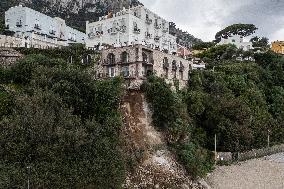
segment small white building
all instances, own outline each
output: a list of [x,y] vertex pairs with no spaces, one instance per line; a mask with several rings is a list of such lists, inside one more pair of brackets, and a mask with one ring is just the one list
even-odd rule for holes
[[30,48],[30,47],[37,48],[47,48],[67,46],[73,43],[80,43],[85,44],[86,34],[67,26],[64,20],[58,17],[54,18],[48,16],[32,9],[20,5],[18,6],[12,7],[7,11],[5,13],[5,21],[6,29],[15,32],[14,37],[22,39],[21,47],[25,47]]
[[86,32],[88,36],[86,43],[87,48],[93,49],[101,49],[105,45],[116,47],[121,47],[137,45],[138,44],[146,46],[150,48],[166,52],[166,53],[175,54],[177,53],[177,48],[176,37],[169,34],[169,22],[152,12],[143,6],[138,6],[127,9],[124,9],[114,14],[110,13],[107,15],[100,18],[99,21],[91,23],[87,22],[86,25]]
[[245,51],[249,51],[247,50],[253,49],[252,42],[246,41],[245,40],[243,36],[239,35],[233,35],[227,38],[221,38],[221,40],[218,44],[218,45],[231,44],[235,45],[238,49],[243,49]]

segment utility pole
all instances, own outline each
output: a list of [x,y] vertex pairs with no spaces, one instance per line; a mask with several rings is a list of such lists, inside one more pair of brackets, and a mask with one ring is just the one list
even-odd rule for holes
[[267,137],[268,149],[270,146],[270,130],[268,128],[268,137]]
[[29,165],[27,168],[28,172],[28,176],[27,185],[27,189],[30,189],[30,171],[31,167]]
[[217,135],[215,133],[214,145],[215,143],[215,164],[217,161]]

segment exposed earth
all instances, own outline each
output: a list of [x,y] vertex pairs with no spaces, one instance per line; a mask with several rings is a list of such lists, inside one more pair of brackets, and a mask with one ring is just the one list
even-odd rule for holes
[[209,175],[207,179],[207,183],[214,189],[284,189],[284,153],[281,153],[270,156],[264,158],[251,160],[234,165],[228,166],[218,166],[214,172]]

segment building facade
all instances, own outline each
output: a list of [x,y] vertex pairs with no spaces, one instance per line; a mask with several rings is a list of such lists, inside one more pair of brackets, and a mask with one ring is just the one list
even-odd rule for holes
[[67,46],[73,43],[80,43],[85,44],[86,34],[67,26],[64,20],[57,17],[53,18],[32,9],[20,5],[20,6],[11,7],[8,11],[5,12],[5,21],[6,29],[15,32],[14,37],[21,39],[21,47],[31,48],[29,47],[38,48],[47,48]]
[[274,41],[276,42],[272,42],[272,48],[271,46],[272,51],[276,52],[274,53],[283,54],[284,56],[284,41]]
[[100,48],[105,45],[116,47],[121,47],[139,44],[146,46],[149,48],[159,50],[170,54],[174,54],[177,52],[177,48],[176,37],[169,34],[169,22],[160,17],[143,6],[139,6],[126,9],[124,9],[114,14],[110,12],[107,16],[101,17],[99,21],[91,23],[87,22],[86,25],[86,32],[88,36],[86,43],[87,48]]
[[15,50],[10,48],[4,48],[0,47],[0,67],[6,67],[6,68],[11,66],[19,60],[23,58],[24,56],[22,54]]
[[96,72],[95,74],[97,79],[113,77],[120,76],[124,77],[129,88],[139,88],[148,75],[153,74],[157,76],[165,79],[167,83],[174,85],[178,82],[180,88],[184,88],[187,84],[189,77],[189,72],[192,66],[192,62],[184,59],[175,55],[174,55],[140,45],[133,45],[135,46],[121,47],[114,47],[107,49],[103,49],[101,52],[101,59],[99,64],[95,68]]
[[238,49],[243,49],[244,51],[248,51],[252,49],[253,49],[252,42],[247,41],[247,42],[244,41],[244,37],[240,35],[233,35],[227,38],[221,38],[221,41],[217,44],[220,45],[231,44],[235,45]]

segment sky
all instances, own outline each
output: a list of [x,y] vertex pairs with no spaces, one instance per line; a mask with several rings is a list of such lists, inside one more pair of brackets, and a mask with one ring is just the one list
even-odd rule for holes
[[271,41],[280,40],[284,40],[284,0],[140,0],[145,6],[167,20],[175,22],[178,28],[188,32],[196,37],[201,39],[204,41],[212,41],[216,33],[229,25],[238,23],[253,24],[259,29],[255,35],[262,37],[268,37]]

